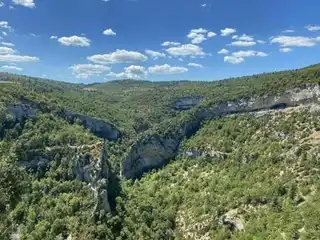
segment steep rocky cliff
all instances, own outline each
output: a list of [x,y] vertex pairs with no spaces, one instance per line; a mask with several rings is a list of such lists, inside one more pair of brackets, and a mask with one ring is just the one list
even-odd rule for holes
[[153,133],[138,140],[134,143],[129,151],[127,156],[122,163],[122,175],[127,178],[140,178],[144,172],[159,168],[175,157],[178,153],[179,146],[183,138],[192,136],[200,127],[202,121],[213,119],[232,114],[254,112],[262,110],[274,109],[274,110],[306,104],[319,104],[320,100],[320,89],[319,85],[306,84],[298,88],[292,89],[276,95],[268,95],[252,97],[247,99],[241,99],[232,101],[220,102],[211,107],[199,107],[193,112],[193,116],[189,118],[181,124],[177,125],[176,128],[163,136],[158,133]]
[[[63,110],[55,111],[56,115],[66,120],[71,124],[78,123],[88,129],[94,134],[99,137],[109,140],[114,141],[120,138],[121,134],[119,130],[112,124],[99,119],[94,118],[85,115],[74,113],[70,111],[62,109]],[[6,113],[11,117],[4,124],[9,127],[17,123],[23,123],[27,119],[34,119],[38,113],[50,112],[50,110],[47,110],[46,107],[34,102],[25,100],[21,103],[6,105]],[[0,135],[1,138],[1,132]]]

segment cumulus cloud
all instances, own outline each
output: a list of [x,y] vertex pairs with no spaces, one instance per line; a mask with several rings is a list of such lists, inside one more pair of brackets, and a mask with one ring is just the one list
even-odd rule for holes
[[279,51],[281,52],[288,53],[286,52],[290,52],[293,50],[290,48],[280,48]]
[[124,71],[125,72],[118,73],[114,73],[112,72],[106,75],[108,76],[120,78],[135,79],[139,79],[146,78],[148,73],[147,72],[145,68],[142,66],[132,65],[130,66],[125,68]]
[[89,39],[85,37],[81,37],[77,36],[73,35],[75,36],[66,37],[62,37],[57,40],[63,45],[68,46],[84,47],[86,47],[90,46],[90,41]]
[[9,29],[7,30],[12,30],[12,28],[10,27],[8,22],[6,21],[0,21],[0,28]]
[[203,65],[195,63],[188,63],[188,66],[199,68],[203,68]]
[[121,50],[117,49],[116,51],[111,53],[94,55],[87,58],[89,60],[95,63],[104,64],[109,64],[126,63],[141,62],[145,62],[148,58],[148,57],[138,52],[133,51]]
[[200,4],[202,5],[200,6],[205,8],[207,5],[208,4]]
[[19,67],[11,65],[5,65],[0,67],[2,70],[9,71],[22,71],[23,69]]
[[177,57],[188,57],[186,56],[195,57],[201,57],[207,55],[203,52],[202,48],[196,45],[192,44],[187,44],[176,47],[172,47],[165,50],[171,55]]
[[117,73],[111,72],[106,75],[106,76],[111,77],[121,78],[132,79],[139,79],[146,78],[148,73],[147,73],[146,69],[142,66],[131,65],[131,66],[125,68],[124,71],[125,72]]
[[216,33],[212,32],[202,28],[197,28],[199,29],[192,29],[188,35],[187,36],[191,41],[192,44],[199,44],[206,40],[208,39],[206,38],[211,38],[217,35]]
[[265,44],[266,42],[262,40],[258,40],[256,41],[260,44]]
[[187,37],[192,40],[190,41],[194,44],[199,44],[208,39],[206,38],[205,34],[209,31],[208,30],[201,28],[197,28],[199,29],[192,29],[188,35],[187,36]]
[[4,55],[0,55],[0,62],[35,62],[39,61],[39,59],[38,57],[28,56],[15,55],[11,54],[8,54]]
[[237,57],[243,58],[250,57],[258,56],[261,57],[265,57],[269,55],[263,52],[251,50],[247,50],[249,51],[239,51],[232,53],[232,56]]
[[1,0],[0,3],[0,8],[4,6],[4,4]]
[[107,71],[110,71],[111,68],[107,66],[92,64],[77,64],[70,67],[68,68],[72,69],[72,74],[76,76],[76,78],[83,79],[87,79],[92,76],[98,76],[103,73]]
[[2,45],[10,47],[13,47],[15,45],[13,43],[5,42],[1,42]]
[[51,39],[59,39],[57,38],[59,37],[54,35],[49,38]]
[[216,33],[210,31],[210,32],[207,33],[207,37],[210,38],[211,38],[217,35]]
[[161,45],[165,47],[174,46],[178,46],[182,44],[178,42],[174,42],[166,41],[167,42],[163,42]]
[[244,58],[231,56],[225,56],[224,58],[224,62],[227,62],[233,64],[238,64],[243,62],[244,60]]
[[167,64],[163,64],[165,65],[156,65],[148,68],[148,69],[151,74],[160,75],[164,75],[177,74],[184,73],[188,71],[188,69],[183,67],[174,67]]
[[304,27],[309,31],[320,31],[320,25],[309,25],[307,26]]
[[276,36],[278,37],[274,37],[271,39],[271,43],[276,43],[280,44],[281,47],[312,47],[316,45],[320,40],[319,38],[315,38],[300,36]]
[[238,51],[231,54],[233,55],[229,56],[225,56],[224,59],[224,61],[232,64],[237,64],[241,63],[246,59],[244,58],[253,57],[264,57],[268,56],[268,54],[260,51],[248,50],[246,51]]
[[231,46],[244,47],[248,47],[256,45],[256,42],[252,41],[235,41],[230,44]]
[[236,32],[236,29],[230,28],[224,28],[226,29],[221,29],[220,32],[221,32],[221,36],[228,36]]
[[249,42],[254,41],[254,38],[251,36],[244,34],[240,36],[236,35],[235,35],[231,38],[233,39],[241,41],[247,41]]
[[34,8],[35,6],[34,0],[13,0],[13,3],[17,5],[19,5],[30,8]]
[[9,35],[4,31],[2,31],[2,34],[5,36]]
[[226,49],[220,49],[222,50],[218,51],[218,54],[226,55],[230,52]]
[[0,47],[0,52],[1,56],[3,54],[14,54],[16,51],[14,49],[7,47]]
[[149,49],[145,50],[145,53],[155,60],[162,57],[166,57],[166,54],[159,52],[151,50],[147,50]]
[[114,36],[117,34],[111,29],[107,29],[102,33],[105,35],[110,36]]

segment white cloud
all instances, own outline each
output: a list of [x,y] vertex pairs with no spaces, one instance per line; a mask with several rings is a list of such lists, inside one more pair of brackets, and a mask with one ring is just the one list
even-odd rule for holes
[[172,47],[165,50],[170,54],[170,55],[178,57],[184,57],[188,56],[193,57],[201,57],[207,55],[203,52],[202,48],[196,45],[190,44],[186,44],[176,47]]
[[244,34],[240,36],[236,35],[235,35],[231,38],[234,39],[242,41],[246,41],[251,42],[249,41],[254,41],[254,38],[251,36]]
[[0,21],[0,28],[4,28],[9,30],[13,30],[12,29],[9,25],[7,21]]
[[159,52],[151,50],[147,50],[149,49],[145,50],[145,53],[151,57],[155,60],[162,57],[166,57],[166,54]]
[[9,35],[4,31],[2,31],[2,34],[5,36]]
[[0,47],[0,53],[1,55],[6,54],[14,54],[16,51],[14,49],[7,47]]
[[265,44],[266,42],[262,40],[258,40],[256,41],[260,44]]
[[106,76],[111,77],[123,78],[130,79],[139,79],[146,78],[148,74],[148,73],[144,67],[142,66],[131,65],[131,66],[125,68],[124,71],[125,72],[117,73],[111,72],[107,74],[106,75]]
[[216,33],[212,32],[208,32],[207,35],[208,38],[211,38],[217,35]]
[[114,36],[117,34],[111,29],[107,29],[102,33],[105,35],[110,36]]
[[91,56],[87,58],[89,60],[95,63],[104,64],[109,64],[126,63],[141,62],[145,62],[148,58],[148,57],[138,52],[133,51],[121,50],[117,49],[116,51],[108,54],[100,54]]
[[290,52],[293,50],[290,48],[280,48],[279,51],[281,52],[288,53],[286,52]]
[[231,46],[244,47],[248,47],[256,45],[256,42],[252,41],[235,41],[230,44]]
[[263,52],[260,52],[260,51],[256,53],[256,56],[260,57],[264,57],[268,56],[268,54]]
[[11,65],[3,65],[5,66],[1,66],[0,68],[4,70],[8,70],[11,71],[9,70],[14,71],[22,71],[23,69],[19,67]]
[[177,74],[184,73],[188,71],[188,69],[183,67],[173,67],[167,64],[163,64],[165,65],[156,65],[148,68],[148,69],[151,74],[160,75],[164,75]]
[[238,64],[243,62],[244,60],[244,58],[231,56],[225,56],[224,58],[224,62],[227,62],[233,64]]
[[192,39],[192,41],[190,41],[194,44],[199,44],[206,40],[207,40],[207,39],[204,34],[205,34],[209,31],[208,30],[201,28],[197,29],[192,29],[188,35],[186,36],[190,39]]
[[274,37],[271,39],[271,43],[276,43],[280,44],[281,47],[311,47],[315,46],[320,39],[316,38],[307,37],[301,36],[276,36],[278,37]]
[[92,76],[98,76],[103,73],[107,71],[110,71],[111,68],[106,66],[101,65],[89,64],[77,64],[70,67],[68,68],[72,69],[72,74],[76,76],[76,78],[85,79],[87,79]]
[[193,29],[189,32],[191,33],[202,34],[204,34],[208,32],[208,30],[201,28],[197,28],[199,29]]
[[161,44],[161,45],[166,47],[171,46],[178,46],[182,44],[178,42],[173,42],[167,41]]
[[192,29],[188,35],[186,36],[190,39],[192,39],[191,43],[195,44],[199,44],[206,40],[207,40],[207,36],[209,38],[216,36],[216,33],[212,32],[208,32],[208,30],[201,28],[197,28],[199,29]]
[[201,4],[202,7],[206,7],[208,5],[206,4]]
[[199,44],[208,39],[202,34],[196,34],[197,36],[192,39],[191,43],[194,44]]
[[17,5],[19,5],[30,8],[34,8],[35,6],[34,0],[13,0],[13,3]]
[[227,62],[233,64],[237,64],[241,63],[246,59],[244,58],[251,57],[265,57],[269,55],[263,52],[251,50],[247,50],[249,51],[238,51],[231,54],[233,55],[229,56],[225,56],[224,58],[224,62]]
[[306,29],[310,31],[320,31],[320,26],[318,25],[309,25],[304,27],[306,28]]
[[195,63],[188,63],[188,66],[200,68],[203,68],[203,65]]
[[251,50],[246,50],[248,51],[239,51],[232,53],[232,56],[235,57],[241,58],[252,57],[256,56],[261,57],[265,57],[269,55],[263,52]]
[[13,43],[5,42],[1,42],[2,45],[10,47],[13,47],[15,45]]
[[221,36],[228,36],[236,32],[236,29],[230,28],[227,28],[220,30],[221,34]]
[[57,39],[58,37],[59,36],[54,36],[54,35],[49,38],[51,39]]
[[181,58],[177,59],[182,62],[185,61]]
[[294,33],[295,31],[291,29],[286,29],[288,30],[284,30],[283,33]]
[[27,56],[15,55],[9,54],[5,54],[7,55],[0,55],[0,62],[35,62],[39,61],[39,58],[37,57]]
[[109,2],[111,0],[101,0],[104,2]]
[[218,51],[218,55],[219,54],[225,55],[229,53],[230,52],[226,49],[220,49],[222,50]]
[[85,37],[73,36],[69,36],[71,37],[62,37],[57,40],[63,45],[68,46],[85,47],[91,46],[90,45],[90,40]]
[[147,72],[143,66],[140,66],[132,65],[130,66],[125,68],[125,71],[121,73],[114,75],[119,78],[137,79],[146,78],[147,74]]
[[4,6],[5,5],[1,0],[0,3],[0,8]]

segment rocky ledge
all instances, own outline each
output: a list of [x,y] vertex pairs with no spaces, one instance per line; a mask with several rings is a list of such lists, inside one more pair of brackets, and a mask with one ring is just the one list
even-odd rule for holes
[[126,178],[132,179],[141,177],[144,173],[161,167],[177,156],[181,141],[186,137],[192,136],[200,127],[202,121],[214,119],[232,114],[256,112],[263,110],[277,110],[289,107],[295,107],[301,105],[313,104],[320,104],[320,86],[308,84],[298,88],[288,90],[282,94],[258,96],[245,99],[245,98],[233,101],[228,101],[215,104],[213,107],[207,108],[199,107],[193,112],[193,116],[189,118],[181,124],[177,125],[176,128],[171,131],[164,136],[157,132],[143,137],[135,142],[131,147],[127,155],[123,160],[122,165],[122,175]]

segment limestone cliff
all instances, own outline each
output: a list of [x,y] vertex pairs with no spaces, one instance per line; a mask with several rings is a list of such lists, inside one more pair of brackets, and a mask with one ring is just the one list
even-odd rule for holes
[[156,169],[164,165],[170,160],[176,157],[178,153],[179,146],[183,138],[192,136],[200,127],[202,121],[213,119],[232,114],[254,112],[262,110],[275,109],[275,110],[284,108],[313,103],[319,104],[320,100],[320,86],[307,84],[298,88],[288,90],[281,94],[258,96],[245,99],[244,98],[233,101],[220,102],[210,107],[199,107],[192,113],[192,117],[188,118],[181,124],[177,125],[175,129],[164,135],[164,136],[157,132],[144,137],[136,141],[132,146],[122,164],[122,175],[127,178],[138,178],[142,176],[142,174],[153,169]]
[[[94,134],[99,137],[105,139],[109,140],[114,141],[120,138],[121,134],[119,130],[112,124],[105,121],[88,116],[71,112],[63,109],[58,111],[54,111],[45,108],[47,107],[40,104],[26,100],[22,102],[15,104],[11,104],[6,106],[6,113],[11,117],[4,124],[8,126],[18,123],[23,123],[27,119],[34,119],[38,113],[53,112],[58,116],[66,120],[71,124],[78,123],[87,128]],[[0,135],[1,138],[1,132]]]

